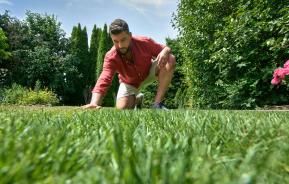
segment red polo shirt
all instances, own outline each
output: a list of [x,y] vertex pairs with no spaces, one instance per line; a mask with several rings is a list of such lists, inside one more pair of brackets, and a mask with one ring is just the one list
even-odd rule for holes
[[113,46],[110,51],[107,52],[105,56],[103,66],[103,70],[92,92],[95,93],[106,94],[107,91],[111,84],[114,74],[118,73],[119,80],[124,83],[129,84],[137,88],[140,86],[140,85],[146,78],[148,76],[151,65],[151,61],[152,57],[157,57],[157,56],[165,46],[157,43],[151,39],[147,37],[137,36],[133,36],[131,42],[132,56],[134,63],[128,63],[123,60],[116,50],[117,49]]

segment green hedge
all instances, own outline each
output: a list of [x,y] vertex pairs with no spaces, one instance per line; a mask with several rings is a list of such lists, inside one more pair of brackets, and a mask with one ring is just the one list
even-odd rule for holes
[[35,88],[34,90],[25,88],[17,84],[13,84],[11,88],[9,88],[2,90],[3,92],[1,99],[1,102],[4,104],[28,105],[55,105],[59,103],[59,101],[55,94],[47,89],[42,89],[42,90]]
[[204,108],[235,108],[242,109],[275,104],[289,104],[289,88],[286,86],[273,87],[270,83],[272,76],[273,70],[284,63],[289,57],[289,1],[253,0],[210,0],[206,1],[200,0],[183,0],[179,2],[177,13],[174,19],[175,26],[179,29],[182,46],[181,50],[186,58],[183,66],[185,72],[186,80],[189,85],[189,91],[190,99],[187,103],[192,106]]

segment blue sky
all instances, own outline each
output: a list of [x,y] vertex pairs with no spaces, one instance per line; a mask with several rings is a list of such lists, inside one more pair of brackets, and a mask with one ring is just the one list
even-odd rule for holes
[[86,26],[88,31],[89,37],[94,24],[101,28],[105,23],[109,24],[116,18],[122,18],[128,22],[131,32],[135,35],[143,35],[148,36],[159,42],[165,44],[165,37],[175,38],[177,35],[177,31],[172,28],[171,19],[172,21],[172,13],[176,11],[178,2],[178,0],[0,0],[0,13],[2,14],[5,10],[9,10],[11,15],[16,17],[22,20],[25,16],[26,10],[31,10],[32,12],[52,14],[56,15],[58,20],[62,23],[62,28],[69,37],[73,26],[79,23],[83,26]]

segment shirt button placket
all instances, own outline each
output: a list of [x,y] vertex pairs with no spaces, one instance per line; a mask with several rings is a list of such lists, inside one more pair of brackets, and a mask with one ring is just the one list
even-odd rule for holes
[[134,68],[140,80],[142,79],[141,76],[141,75],[137,70],[135,65],[134,64]]

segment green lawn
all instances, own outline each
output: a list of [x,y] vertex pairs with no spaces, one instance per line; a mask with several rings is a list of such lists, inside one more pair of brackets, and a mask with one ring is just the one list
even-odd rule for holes
[[200,184],[209,183],[239,183],[243,184],[258,183],[289,183],[289,112],[237,111],[175,110],[170,112],[149,110],[133,111],[120,111],[112,109],[103,109],[99,111],[89,110],[83,110],[71,107],[11,107],[0,106],[0,183],[108,183],[196,183]]

